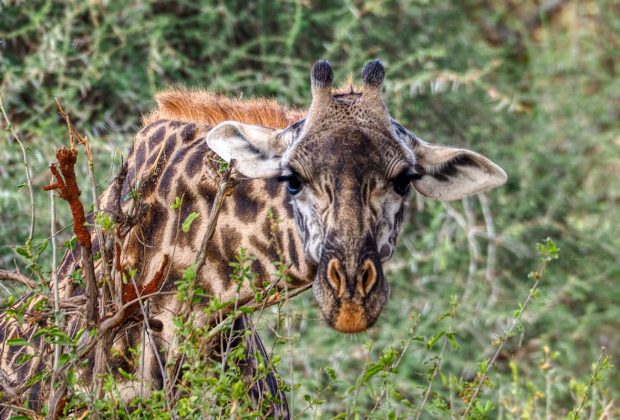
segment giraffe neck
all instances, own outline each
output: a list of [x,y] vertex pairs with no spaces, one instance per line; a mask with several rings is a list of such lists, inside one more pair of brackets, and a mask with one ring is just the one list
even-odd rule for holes
[[[165,254],[171,259],[161,290],[172,290],[175,281],[181,278],[185,269],[194,263],[207,228],[207,221],[220,180],[218,156],[208,148],[204,139],[211,126],[167,120],[156,120],[138,133],[128,160],[128,174],[123,185],[121,196],[128,195],[138,179],[143,179],[154,167],[158,174],[155,181],[143,189],[143,199],[147,206],[146,214],[127,236],[123,249],[123,262],[126,267],[136,269],[139,282],[148,282],[161,267]],[[290,265],[287,273],[290,278],[290,284],[276,284],[280,288],[295,288],[313,282],[316,267],[304,258],[303,249],[294,221],[293,211],[283,186],[276,179],[256,180],[235,178],[231,195],[224,200],[213,236],[207,248],[206,262],[198,274],[200,286],[209,294],[223,301],[237,299],[241,302],[247,302],[255,296],[256,289],[273,281],[277,269],[273,262],[281,261]],[[239,289],[231,277],[233,270],[229,263],[234,262],[241,248],[255,259],[251,263],[252,271],[258,274],[253,285],[245,281]],[[185,232],[182,226],[194,214],[198,215]]]

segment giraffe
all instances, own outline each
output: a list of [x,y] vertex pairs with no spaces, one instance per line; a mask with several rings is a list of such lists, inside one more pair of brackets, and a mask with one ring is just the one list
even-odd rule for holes
[[[138,132],[124,167],[128,175],[116,192],[111,185],[100,198],[103,211],[128,211],[129,201],[110,200],[112,195],[129,196],[137,188],[136,180],[146,179],[139,192],[146,209],[122,243],[122,266],[133,269],[137,283],[145,284],[166,266],[165,277],[154,296],[149,298],[148,318],[157,326],[155,350],[143,343],[144,359],[140,378],[155,390],[163,385],[157,358],[166,360],[174,350],[170,345],[175,339],[174,317],[182,306],[173,293],[176,279],[195,261],[216,193],[222,160],[234,167],[234,187],[222,206],[218,222],[206,254],[206,262],[197,274],[199,285],[210,296],[244,305],[254,300],[256,290],[265,287],[277,272],[273,262],[283,258],[289,265],[285,277],[272,285],[281,293],[311,285],[326,325],[342,333],[358,333],[374,326],[388,299],[389,287],[382,266],[392,257],[412,189],[435,200],[455,200],[502,185],[508,178],[503,170],[484,156],[466,149],[436,145],[419,139],[391,117],[380,95],[386,70],[379,60],[370,61],[363,67],[361,90],[352,86],[337,90],[333,85],[333,71],[329,61],[316,61],[311,71],[312,102],[306,112],[287,109],[267,100],[232,100],[200,91],[172,90],[157,94],[158,108],[144,118],[144,127]],[[256,257],[251,268],[257,274],[255,284],[236,285],[231,279],[232,267],[228,264],[242,247]],[[62,297],[74,297],[78,291],[71,281],[63,281]],[[185,233],[178,224],[193,213],[199,214]],[[69,253],[61,267],[75,266],[79,258]],[[194,322],[206,324],[213,320],[197,312]],[[126,341],[116,340],[122,351]],[[177,209],[170,208],[174,202],[181,202]],[[128,398],[136,395],[127,389]]]

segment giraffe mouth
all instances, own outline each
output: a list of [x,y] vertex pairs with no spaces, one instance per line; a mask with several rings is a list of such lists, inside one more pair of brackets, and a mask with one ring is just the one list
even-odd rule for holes
[[369,327],[363,306],[355,303],[347,302],[342,303],[332,326],[337,331],[345,333],[356,333],[365,331]]

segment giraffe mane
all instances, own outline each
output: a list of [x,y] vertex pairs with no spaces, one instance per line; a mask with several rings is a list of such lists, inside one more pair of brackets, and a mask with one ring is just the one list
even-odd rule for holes
[[284,128],[304,117],[304,112],[279,105],[274,99],[257,98],[253,99],[246,99],[232,98],[201,90],[173,89],[159,92],[154,96],[159,108],[143,117],[143,127],[159,119],[167,119],[180,121],[215,125],[227,120],[232,120],[248,124],[259,125],[272,128]]

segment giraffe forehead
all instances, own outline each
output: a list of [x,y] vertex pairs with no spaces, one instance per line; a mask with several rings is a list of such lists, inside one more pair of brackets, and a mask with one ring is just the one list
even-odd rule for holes
[[290,167],[308,178],[321,178],[325,176],[350,175],[361,179],[368,176],[383,175],[389,175],[390,169],[400,162],[406,162],[407,158],[399,144],[389,134],[382,131],[344,128],[330,131],[310,133],[301,139],[294,153],[292,153],[288,162]]

